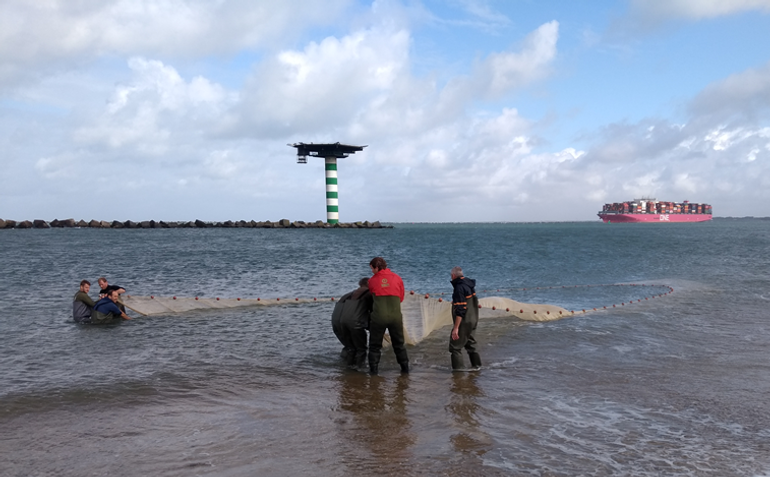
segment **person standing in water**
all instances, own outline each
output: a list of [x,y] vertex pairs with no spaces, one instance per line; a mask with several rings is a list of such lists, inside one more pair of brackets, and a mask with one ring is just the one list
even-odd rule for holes
[[403,327],[403,319],[400,305],[404,298],[404,287],[402,279],[388,268],[385,260],[381,257],[374,257],[369,264],[373,275],[368,282],[368,287],[373,297],[373,307],[370,322],[369,353],[368,354],[370,373],[374,375],[378,374],[378,370],[384,334],[387,329],[390,336],[394,353],[403,373],[409,373],[409,361],[405,343]]
[[477,327],[479,306],[475,291],[475,280],[464,277],[462,267],[456,266],[450,272],[453,289],[452,304],[452,314],[453,326],[450,337],[449,348],[451,356],[452,371],[465,369],[462,353],[463,347],[467,351],[472,367],[477,369],[481,367],[481,359],[476,350],[476,341],[473,335]]

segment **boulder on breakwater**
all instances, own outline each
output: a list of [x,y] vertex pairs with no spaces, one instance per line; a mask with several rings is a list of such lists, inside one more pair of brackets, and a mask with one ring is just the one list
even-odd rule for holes
[[270,228],[303,229],[322,228],[327,229],[338,228],[353,229],[358,228],[369,229],[392,228],[392,225],[383,225],[378,221],[371,222],[367,221],[361,222],[328,224],[320,220],[314,222],[294,221],[283,219],[274,222],[268,221],[240,220],[236,221],[228,220],[224,222],[208,222],[197,219],[193,221],[181,221],[171,222],[150,220],[137,222],[129,220],[125,221],[109,221],[92,219],[88,223],[84,220],[75,221],[71,218],[62,220],[56,219],[50,222],[39,219],[31,221],[27,220],[19,222],[8,219],[0,219],[0,229],[36,229],[59,228],[89,228],[112,229],[136,229],[173,228]]

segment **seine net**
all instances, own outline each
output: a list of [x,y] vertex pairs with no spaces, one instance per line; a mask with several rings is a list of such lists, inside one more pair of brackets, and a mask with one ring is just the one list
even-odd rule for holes
[[[121,300],[126,307],[135,312],[145,316],[179,314],[199,310],[208,310],[266,306],[301,306],[313,303],[333,301],[329,298],[267,299],[167,297],[123,295]],[[442,299],[409,294],[405,297],[401,307],[403,318],[406,344],[415,345],[436,330],[452,324],[451,311],[451,303]],[[543,304],[528,304],[501,297],[479,298],[480,307],[479,319],[494,317],[509,317],[529,321],[551,321],[566,317],[572,313],[558,306]]]

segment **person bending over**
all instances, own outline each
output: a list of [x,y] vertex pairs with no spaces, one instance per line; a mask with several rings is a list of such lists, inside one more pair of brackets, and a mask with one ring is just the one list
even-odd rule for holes
[[453,370],[460,370],[464,368],[462,352],[463,347],[467,351],[472,367],[478,369],[481,365],[480,355],[476,352],[476,341],[473,335],[476,329],[478,321],[478,299],[475,293],[475,280],[464,277],[462,269],[457,265],[451,271],[451,283],[453,287],[452,306],[452,314],[453,326],[450,337],[449,348],[451,355],[451,362]]
[[117,304],[119,296],[118,290],[111,290],[105,297],[96,302],[91,317],[91,323],[109,323],[119,318],[126,320],[130,320],[126,313],[119,308]]
[[90,290],[90,283],[87,279],[80,282],[80,289],[75,295],[73,301],[73,320],[77,323],[84,323],[82,324],[90,323],[92,311],[95,304],[88,294]]
[[344,347],[343,351],[344,357],[349,366],[361,367],[365,364],[367,356],[367,338],[366,331],[369,327],[370,315],[372,308],[373,299],[368,287],[368,278],[363,278],[358,282],[359,288],[342,296],[336,304],[332,316],[332,326],[335,334]]
[[403,319],[400,305],[404,298],[404,287],[402,279],[388,268],[385,260],[381,257],[376,257],[370,261],[370,267],[373,275],[368,282],[369,290],[373,296],[373,306],[370,323],[369,351],[368,355],[371,374],[378,374],[378,368],[381,355],[382,344],[385,331],[388,331],[396,358],[401,367],[401,372],[409,373],[409,361],[404,338]]

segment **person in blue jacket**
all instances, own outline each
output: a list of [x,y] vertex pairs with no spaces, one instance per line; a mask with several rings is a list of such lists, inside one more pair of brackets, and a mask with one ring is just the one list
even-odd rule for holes
[[110,290],[104,298],[100,299],[95,305],[91,315],[91,323],[109,323],[120,318],[127,320],[131,319],[117,305],[119,294],[118,290]]

